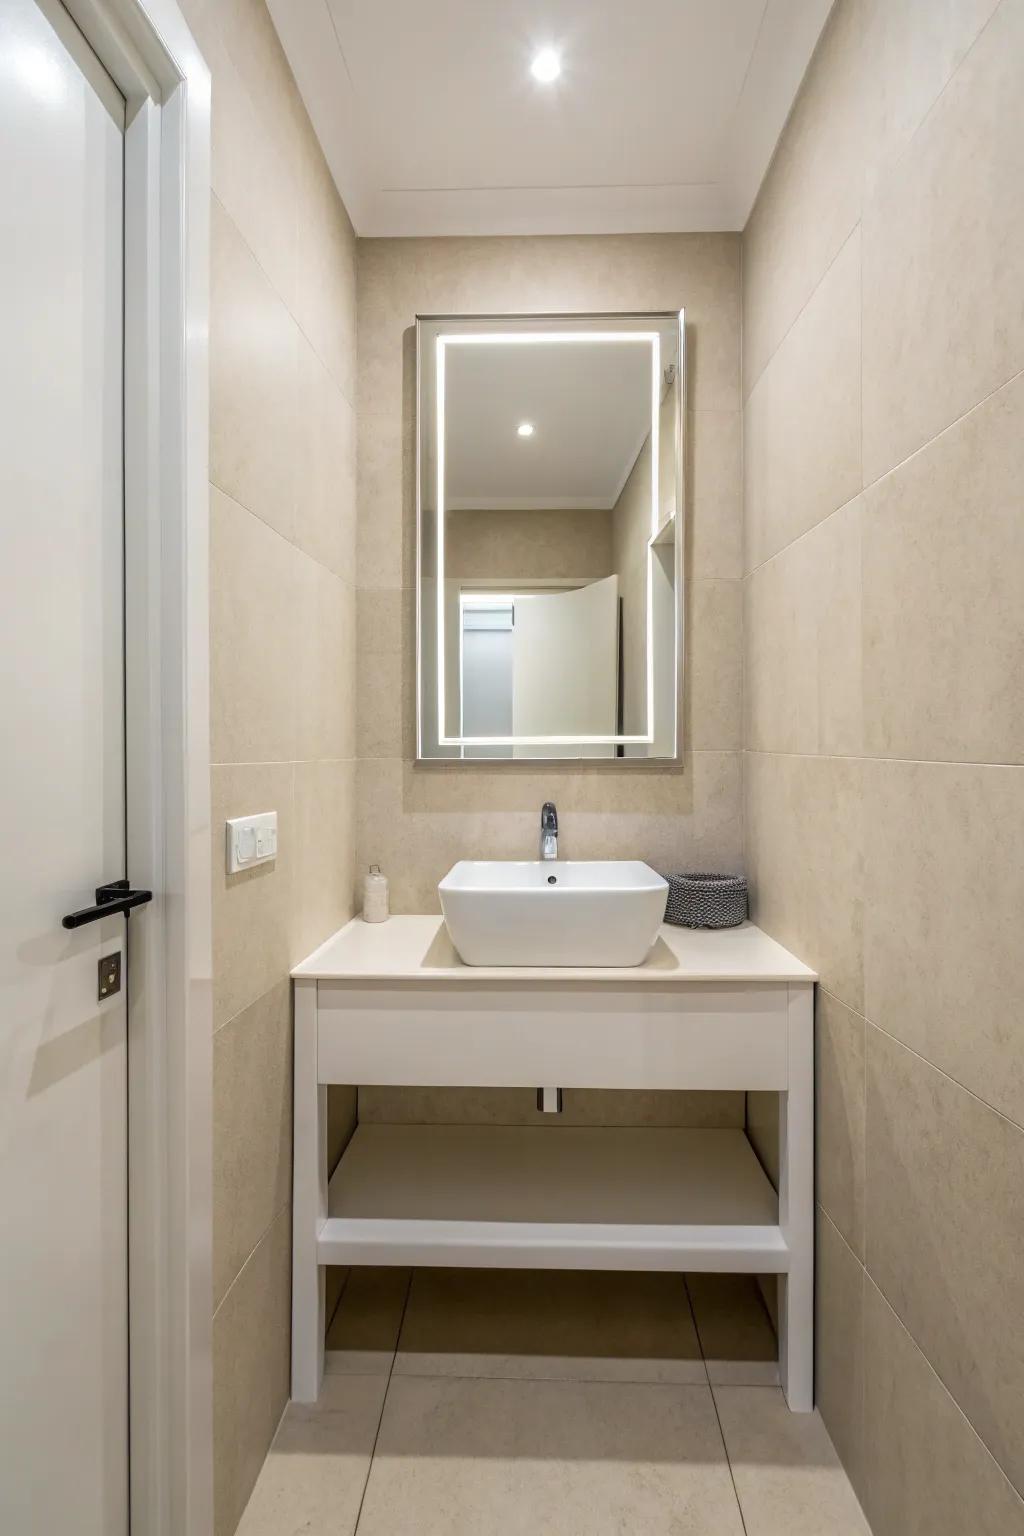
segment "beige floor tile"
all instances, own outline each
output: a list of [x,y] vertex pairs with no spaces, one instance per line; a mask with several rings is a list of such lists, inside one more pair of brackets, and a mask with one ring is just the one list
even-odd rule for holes
[[482,1536],[623,1536],[742,1536],[742,1526],[709,1388],[689,1386],[392,1377],[359,1526],[360,1536]]
[[485,1271],[439,1269],[415,1271],[395,1366],[397,1374],[643,1382],[706,1383],[706,1377],[682,1277],[674,1275],[547,1271]]
[[390,1372],[399,1335],[410,1279],[410,1270],[403,1268],[353,1266],[327,1331],[325,1371],[329,1375],[386,1374]]
[[237,1536],[341,1536],[353,1536],[386,1388],[384,1378],[364,1376],[327,1383],[321,1405],[312,1410],[289,1405],[238,1528]]
[[755,1275],[689,1274],[686,1280],[709,1378],[712,1383],[757,1386],[775,1386],[778,1382],[778,1344]]
[[867,1523],[818,1413],[791,1414],[779,1388],[718,1386],[714,1394],[747,1536],[870,1536]]

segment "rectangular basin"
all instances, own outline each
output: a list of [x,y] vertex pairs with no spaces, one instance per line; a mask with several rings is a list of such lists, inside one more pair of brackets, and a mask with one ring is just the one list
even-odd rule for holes
[[651,949],[664,915],[668,890],[667,882],[642,861],[459,861],[438,885],[443,914],[453,943],[466,965],[503,966],[634,966],[642,963]]

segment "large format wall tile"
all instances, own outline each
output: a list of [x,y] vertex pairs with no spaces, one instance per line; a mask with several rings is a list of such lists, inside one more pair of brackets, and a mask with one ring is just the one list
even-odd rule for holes
[[822,988],[818,992],[816,1007],[816,1152],[817,1198],[826,1213],[851,1248],[863,1259],[865,1143],[865,1021]]
[[288,1399],[290,1360],[290,1304],[291,1226],[289,1209],[281,1212],[240,1273],[215,1314],[213,1324],[214,1536],[232,1536],[247,1502]]
[[681,770],[609,774],[562,765],[552,769],[465,765],[422,767],[395,759],[364,760],[359,765],[358,864],[379,862],[390,877],[393,912],[438,912],[437,884],[454,862],[463,857],[518,859],[536,857],[540,807],[547,798],[558,802],[562,856],[592,858],[640,858],[665,871],[696,867],[736,870],[742,866],[742,827],[736,811],[740,803],[740,754],[700,752],[688,756]]
[[938,5],[930,0],[862,0],[864,19],[865,156],[868,188],[901,154],[998,5],[1000,0],[958,0]]
[[862,762],[854,759],[745,754],[747,852],[753,919],[819,973],[823,986],[854,1010],[862,1010],[863,976]]
[[359,241],[359,344],[360,408],[399,420],[412,402],[405,338],[419,313],[567,313],[685,310],[688,339],[688,402],[690,409],[739,410],[739,237],[727,234],[551,237],[455,237],[439,239],[370,240]]
[[863,223],[864,296],[864,469],[866,485],[899,463],[1024,367],[1024,297],[1019,274],[1019,252],[1024,239],[1024,94],[1020,89],[1020,61],[1024,53],[1024,0],[1004,0],[900,159],[881,180],[865,207]]
[[[210,645],[214,1024],[216,1028],[214,1298],[216,1304],[217,1536],[231,1536],[288,1392],[288,1214],[274,1218],[287,1198],[290,1088],[288,967],[348,918],[353,896],[357,514],[356,349],[356,242],[263,0],[185,0],[185,9],[213,76],[210,361]],[[279,853],[273,862],[228,878],[225,871],[224,818],[274,809],[279,815]],[[342,1143],[354,1108],[354,1089],[332,1093],[333,1150]],[[269,1284],[273,1300],[257,1303]]]
[[870,1278],[865,1285],[865,1507],[875,1536],[1023,1536],[1024,1504]]
[[735,580],[697,580],[687,587],[685,619],[685,682],[683,716],[683,745],[690,751],[740,751],[742,744],[743,654],[742,639],[743,584]]
[[1021,515],[1021,486],[1024,481],[1024,379],[1021,375],[864,493],[864,690],[867,750],[876,756],[1004,762],[1024,762],[1024,631],[1019,620],[1024,607],[1024,519]]
[[358,419],[358,585],[363,589],[414,587],[415,581],[415,464],[412,450],[403,444],[401,418],[371,414],[361,407]]
[[[1020,699],[1024,531],[1019,514],[1024,430],[1024,304],[1017,272],[1024,228],[1024,109],[1018,84],[1024,51],[1024,0],[837,0],[744,234],[745,544],[745,762],[747,854],[755,919],[822,972],[817,1024],[817,1159],[816,1392],[818,1405],[878,1536],[954,1536],[1022,1531],[1022,1506],[996,1461],[1023,1485],[1020,1421],[1024,1357],[1019,1341],[1024,1100],[1021,1006],[1024,972],[1017,917],[1024,906],[1024,719]],[[848,411],[838,416],[834,401],[844,373],[825,357],[846,262],[847,357]],[[746,1129],[763,1157],[774,1151],[775,1099],[749,1094]],[[809,529],[831,483],[854,484],[844,506]],[[860,457],[843,453],[852,420]]]
[[[294,770],[292,764],[214,765],[211,776],[211,860],[213,879],[212,917],[213,937],[213,1020],[215,1029],[252,1003],[288,974],[291,962],[290,937],[295,849],[293,824]],[[277,859],[232,875],[226,874],[225,819],[277,810],[279,839]]]
[[300,334],[297,338],[298,439],[297,492],[295,538],[299,546],[316,561],[354,586],[356,578],[357,479],[355,410],[306,339]]
[[355,754],[356,616],[355,588],[322,566],[300,555],[298,570],[298,595],[293,622],[296,628],[295,667],[292,683],[297,713],[293,754],[296,760],[352,758]]
[[755,568],[855,496],[861,490],[861,261],[859,229],[853,231],[753,388],[744,412],[745,534],[747,570]]
[[357,406],[356,358],[357,319],[356,310],[357,274],[356,241],[351,224],[308,120],[303,112],[302,127],[304,150],[297,168],[296,185],[300,237],[297,250],[295,296],[292,307],[298,323],[352,407]]
[[882,1032],[868,1026],[867,1261],[870,1274],[975,1427],[1018,1488],[1024,1488],[1024,1450],[1020,1414],[1024,1393],[1024,1338],[1019,1324],[1024,1311],[1024,1132]]
[[857,497],[755,571],[746,581],[745,644],[746,747],[761,751],[855,755],[862,750],[861,601],[862,504]]
[[[741,674],[740,519],[741,505],[739,239],[725,235],[362,240],[359,247],[359,328],[358,577],[360,590],[388,593],[379,612],[367,602],[361,617],[358,750],[361,758],[358,862],[380,861],[391,877],[394,910],[437,910],[436,882],[459,856],[523,857],[534,853],[539,806],[550,797],[560,806],[565,850],[582,857],[640,856],[671,869],[707,862],[725,869],[739,867],[742,817],[739,768]],[[686,699],[685,746],[698,754],[681,773],[608,763],[585,771],[572,762],[536,767],[413,767],[415,658],[411,599],[394,595],[415,585],[415,322],[416,314],[673,310],[687,311],[687,513],[689,686]]]
[[685,474],[684,525],[684,570],[689,578],[737,578],[743,575],[742,533],[742,414],[737,411],[689,410],[687,418],[684,451]]
[[744,392],[748,396],[773,353],[830,266],[860,216],[865,104],[862,32],[864,0],[843,0],[833,11],[809,67],[744,233]]
[[288,538],[294,537],[298,431],[297,400],[298,331],[294,321],[228,215],[214,197],[211,217],[210,374],[210,476],[213,483]]
[[1024,970],[1019,914],[1024,910],[1024,768],[879,761],[865,765],[865,886],[872,896],[865,909],[864,967],[866,1016],[1019,1123],[1024,1123],[1024,1020],[1021,1010]]
[[290,961],[295,964],[308,955],[351,917],[353,909],[356,762],[351,760],[298,762],[294,769],[294,869],[290,921]]
[[[294,291],[298,235],[290,156],[293,151],[296,128],[293,114],[287,114],[289,132],[282,133],[282,113],[268,110],[267,94],[272,90],[269,68],[257,69],[249,41],[260,26],[260,11],[265,26],[273,27],[263,7],[249,6],[246,24],[222,31],[207,24],[199,41],[214,79],[211,128],[212,146],[211,183],[213,192],[238,229],[279,296],[288,303]],[[288,70],[278,46],[277,50],[284,73]]]
[[865,1271],[829,1218],[818,1208],[816,1224],[815,1325],[815,1402],[859,1498],[865,1502],[863,1378]]
[[278,532],[219,490],[210,488],[210,642],[211,759],[214,763],[291,761],[295,755],[297,694],[295,684],[298,639],[309,620],[300,610],[300,573],[304,557]]
[[213,1094],[215,1109],[213,1133],[213,1299],[215,1308],[276,1215],[288,1204],[291,1183],[292,1081],[291,988],[285,979],[215,1033],[213,1052]]

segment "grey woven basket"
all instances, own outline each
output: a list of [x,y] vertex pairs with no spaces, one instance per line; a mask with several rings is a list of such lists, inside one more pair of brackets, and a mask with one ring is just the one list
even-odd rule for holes
[[724,928],[740,925],[747,917],[747,880],[741,876],[700,872],[689,872],[667,876],[669,887],[665,916],[666,923],[694,928]]

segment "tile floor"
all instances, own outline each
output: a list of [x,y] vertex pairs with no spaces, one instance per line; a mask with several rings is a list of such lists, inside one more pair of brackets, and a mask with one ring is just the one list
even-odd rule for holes
[[541,1536],[868,1536],[868,1528],[818,1415],[790,1415],[777,1385],[776,1342],[755,1282],[751,1277],[501,1271],[356,1269],[350,1273],[328,1333],[327,1377],[317,1407],[288,1407],[239,1529],[241,1536]]

